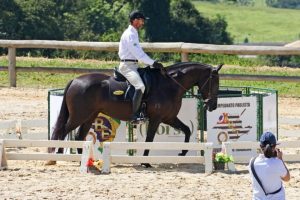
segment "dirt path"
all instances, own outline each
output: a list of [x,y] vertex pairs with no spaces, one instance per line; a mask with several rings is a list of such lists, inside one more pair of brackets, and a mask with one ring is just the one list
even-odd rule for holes
[[[137,165],[132,165],[112,166],[112,174],[106,175],[82,174],[79,171],[79,164],[75,162],[59,162],[57,166],[44,166],[42,162],[38,161],[9,161],[9,169],[4,171],[0,171],[0,199],[93,199],[162,199],[166,200],[171,199],[229,199],[233,200],[238,199],[251,199],[251,185],[249,176],[246,165],[237,165],[238,173],[232,174],[223,171],[214,173],[209,175],[204,174],[204,167],[200,165],[156,165],[150,169],[145,169]],[[48,90],[44,89],[16,88],[0,88],[0,120],[31,119],[47,119],[47,100]],[[290,169],[292,178],[290,182],[285,184],[287,199],[292,200],[296,200],[300,199],[300,163],[289,163],[288,168]],[[294,118],[300,116],[300,99],[279,98],[279,117]],[[299,125],[280,125],[280,128],[292,130],[299,129]],[[38,148],[33,151],[40,151]]]

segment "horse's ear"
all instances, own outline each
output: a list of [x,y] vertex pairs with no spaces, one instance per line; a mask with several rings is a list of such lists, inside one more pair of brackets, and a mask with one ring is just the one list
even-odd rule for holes
[[216,70],[218,73],[219,71],[222,67],[224,64],[223,63],[219,65],[218,66]]

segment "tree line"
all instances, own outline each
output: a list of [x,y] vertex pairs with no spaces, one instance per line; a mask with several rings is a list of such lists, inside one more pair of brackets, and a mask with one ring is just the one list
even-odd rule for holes
[[[217,16],[213,19],[209,19],[202,16],[200,12],[194,7],[190,0],[25,0],[0,0],[0,39],[27,40],[33,39],[44,40],[62,40],[66,41],[70,40],[83,41],[109,41],[118,42],[124,29],[129,25],[128,16],[132,10],[139,10],[145,13],[150,19],[146,21],[145,27],[140,34],[141,36],[141,41],[154,42],[187,42],[200,43],[223,44],[232,44],[232,39],[227,31],[227,23],[223,17]],[[66,53],[62,51],[48,50],[38,50],[34,51],[48,57],[59,56]],[[68,55],[83,56],[68,50]],[[96,55],[90,52],[84,54],[92,57]],[[26,53],[26,49],[25,51],[17,53]]]

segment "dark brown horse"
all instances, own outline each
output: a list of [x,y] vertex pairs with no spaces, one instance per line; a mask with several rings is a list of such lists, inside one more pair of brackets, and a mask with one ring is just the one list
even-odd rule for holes
[[[217,104],[217,95],[219,87],[219,77],[218,72],[221,68],[221,65],[217,68],[204,64],[192,62],[174,64],[166,68],[167,76],[161,75],[160,71],[154,69],[150,71],[152,84],[148,92],[144,97],[143,101],[147,103],[146,111],[146,115],[149,119],[149,123],[147,133],[146,142],[152,142],[154,138],[156,130],[161,122],[169,125],[184,132],[185,136],[184,142],[189,142],[191,132],[188,126],[183,123],[177,116],[181,106],[183,97],[186,91],[194,86],[198,86],[200,92],[206,107],[210,111],[216,110]],[[62,140],[66,137],[67,133],[79,127],[75,140],[84,140],[90,128],[92,123],[97,116],[99,112],[103,113],[114,118],[126,121],[130,120],[132,116],[132,110],[131,101],[121,100],[111,97],[110,91],[112,86],[116,82],[112,77],[99,73],[93,73],[80,76],[69,82],[64,93],[63,101],[57,122],[52,135],[51,140]],[[188,151],[183,149],[181,155],[185,155]],[[145,150],[144,155],[148,155],[150,150]],[[49,149],[51,153],[55,149]]]

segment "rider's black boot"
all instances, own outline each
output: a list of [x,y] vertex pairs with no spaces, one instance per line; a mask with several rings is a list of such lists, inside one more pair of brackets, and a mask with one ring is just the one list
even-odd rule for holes
[[140,115],[139,109],[141,104],[143,93],[141,90],[135,90],[135,91],[132,101],[132,105],[133,115],[134,113],[131,123],[135,124],[140,122],[138,121],[145,120],[141,118],[141,113]]

